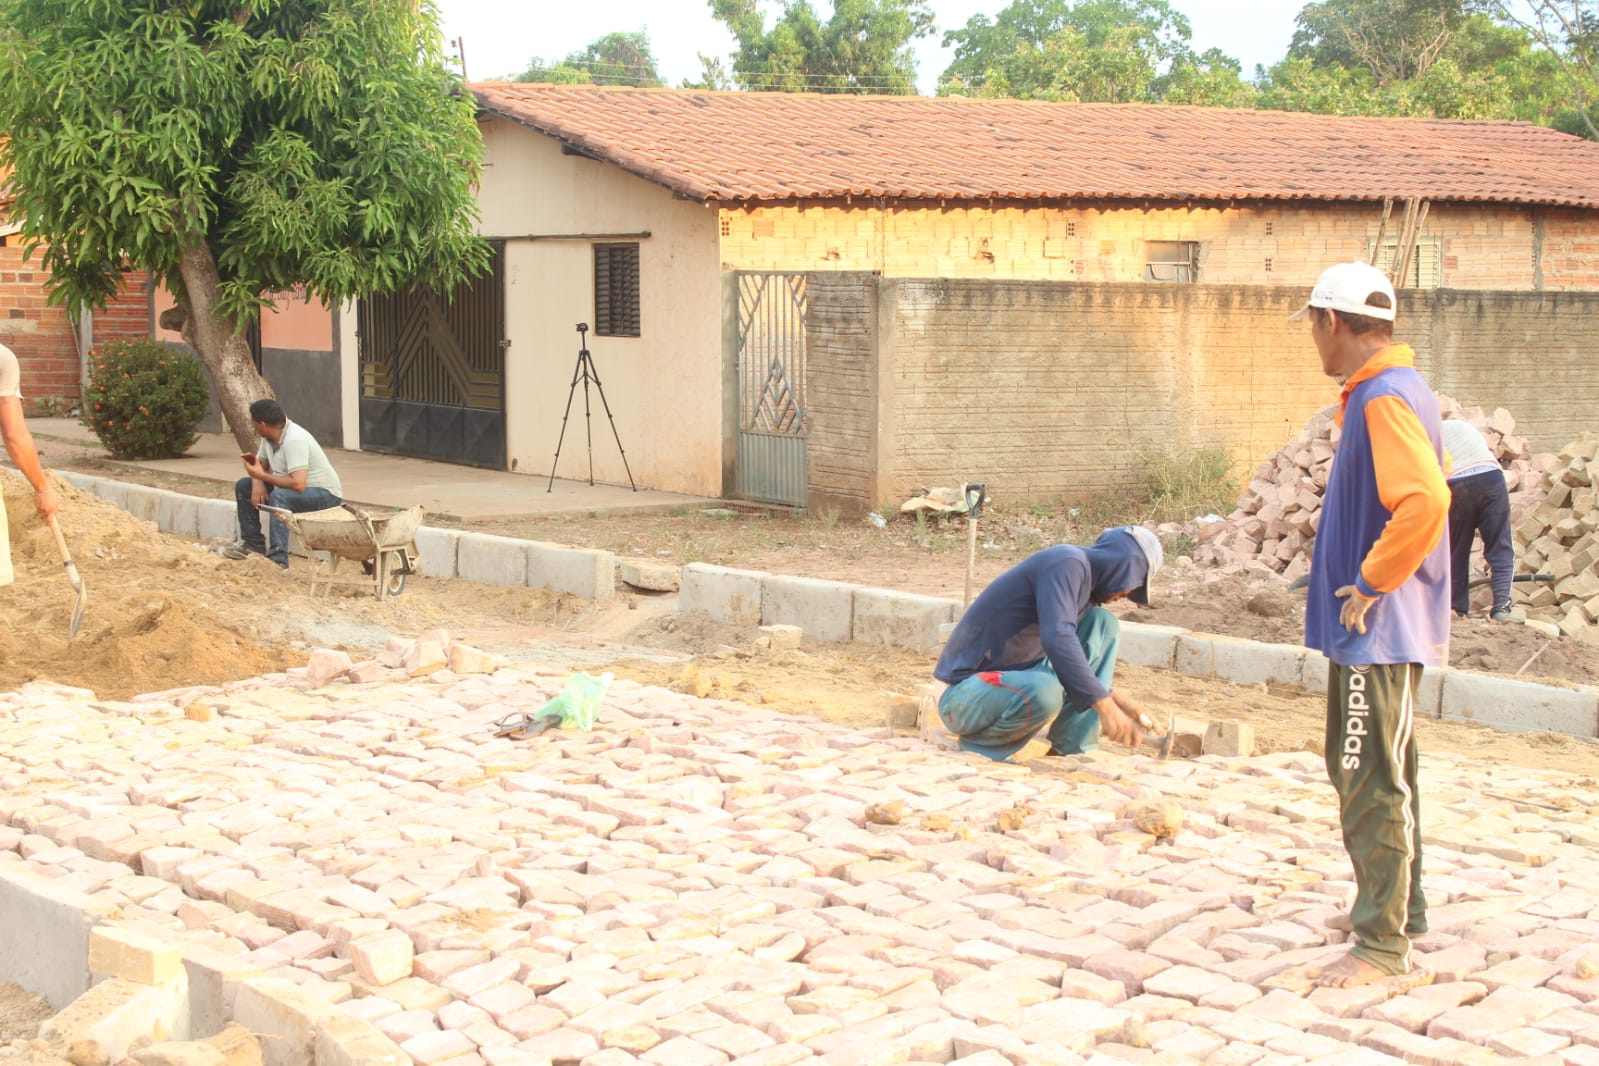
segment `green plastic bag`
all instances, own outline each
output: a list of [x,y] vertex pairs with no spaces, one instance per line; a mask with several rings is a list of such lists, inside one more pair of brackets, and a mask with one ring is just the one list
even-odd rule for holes
[[596,678],[582,671],[569,677],[562,690],[544,706],[532,714],[532,718],[555,718],[559,727],[575,726],[586,731],[591,731],[601,705],[604,694],[613,678],[609,671]]

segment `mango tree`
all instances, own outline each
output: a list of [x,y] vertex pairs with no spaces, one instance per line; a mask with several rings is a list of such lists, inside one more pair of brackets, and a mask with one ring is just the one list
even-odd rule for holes
[[255,369],[244,332],[271,293],[299,289],[331,305],[417,281],[447,288],[486,267],[489,247],[475,234],[477,215],[472,188],[482,150],[472,102],[446,64],[433,0],[0,0],[0,163],[9,168],[14,217],[49,272],[52,301],[100,307],[129,271],[145,271],[177,297],[173,323],[203,359],[241,450],[255,446],[247,405],[273,392]]

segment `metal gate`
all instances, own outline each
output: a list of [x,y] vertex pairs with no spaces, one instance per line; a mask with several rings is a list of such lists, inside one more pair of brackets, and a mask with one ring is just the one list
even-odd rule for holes
[[740,498],[796,507],[806,506],[808,479],[806,447],[808,424],[805,407],[806,353],[806,275],[792,273],[738,272],[738,327],[739,425],[734,493]]
[[420,285],[361,300],[358,315],[361,372],[360,428],[362,449],[498,469],[505,468],[504,355],[508,342],[504,335],[503,242],[495,242],[490,271],[460,285],[447,297]]

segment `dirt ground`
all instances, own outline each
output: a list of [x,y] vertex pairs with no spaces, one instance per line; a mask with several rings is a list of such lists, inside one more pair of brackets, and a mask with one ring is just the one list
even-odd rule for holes
[[[358,657],[375,653],[390,635],[413,636],[435,627],[503,657],[610,670],[619,677],[820,716],[856,726],[883,726],[888,707],[931,679],[932,655],[908,650],[812,642],[790,652],[761,648],[756,631],[675,614],[675,597],[630,593],[605,606],[535,591],[411,577],[404,594],[380,603],[366,589],[342,588],[312,600],[303,559],[284,573],[262,559],[228,561],[191,539],[159,534],[150,525],[63,483],[65,528],[88,594],[86,620],[76,641],[67,640],[74,598],[48,533],[34,518],[23,482],[3,474],[18,581],[0,593],[10,623],[0,634],[0,691],[40,677],[93,690],[104,699],[226,681],[302,664],[315,647],[341,647]],[[897,517],[881,528],[865,520],[714,508],[667,515],[571,515],[472,528],[594,548],[673,565],[702,561],[960,598],[968,562],[966,521]],[[1300,642],[1304,600],[1274,575],[1217,574],[1196,570],[1177,559],[1158,581],[1152,608],[1125,608],[1137,620],[1284,643]],[[1117,683],[1153,709],[1193,718],[1235,718],[1253,723],[1261,751],[1300,749],[1321,734],[1322,699],[1295,691],[1272,691],[1124,666]],[[1521,628],[1472,620],[1455,623],[1455,665],[1567,684],[1599,677],[1599,649]],[[1469,725],[1423,722],[1421,749],[1470,752],[1488,760],[1592,773],[1598,762],[1594,743],[1552,734],[1500,735]],[[1069,509],[1041,507],[1018,514],[991,507],[978,523],[975,588],[1036,548],[1063,540],[1085,542],[1098,532],[1076,526]],[[228,486],[202,485],[204,494],[224,496]]]
[[31,1040],[36,1037],[40,1026],[43,1022],[53,1016],[54,1012],[47,1001],[11,983],[0,982],[0,1047],[14,1040]]

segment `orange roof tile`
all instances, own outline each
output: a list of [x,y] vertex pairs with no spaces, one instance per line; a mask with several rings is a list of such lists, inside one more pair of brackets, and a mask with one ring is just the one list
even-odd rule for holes
[[1147,105],[1062,104],[1012,100],[726,92],[535,84],[481,83],[468,86],[485,109],[696,200],[751,201],[861,197],[966,200],[1101,199],[1202,200],[1380,200],[1384,197],[1599,207],[1599,144],[1526,123],[1325,116],[1286,112]]

